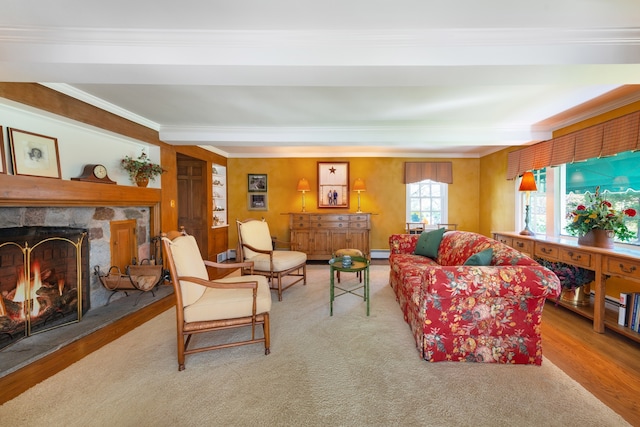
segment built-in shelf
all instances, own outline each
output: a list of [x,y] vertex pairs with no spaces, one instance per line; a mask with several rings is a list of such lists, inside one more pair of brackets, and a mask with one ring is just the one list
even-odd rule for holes
[[227,217],[227,184],[226,167],[218,164],[212,164],[212,195],[213,227],[215,228],[228,226]]

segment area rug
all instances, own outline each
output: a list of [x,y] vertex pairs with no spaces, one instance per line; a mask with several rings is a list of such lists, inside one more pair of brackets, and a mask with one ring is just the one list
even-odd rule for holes
[[[336,298],[333,316],[329,316],[328,265],[310,265],[308,285],[297,285],[285,291],[281,303],[273,293],[271,354],[265,357],[262,345],[244,346],[187,356],[185,372],[177,370],[174,308],[169,310],[48,379],[0,407],[1,425],[130,426],[565,426],[628,426],[623,419],[547,360],[540,366],[479,364],[446,362],[428,363],[419,358],[408,326],[405,322],[388,282],[388,265],[371,266],[371,316],[366,316],[365,302],[356,296],[348,294]],[[356,275],[342,274],[343,286],[357,286]]]

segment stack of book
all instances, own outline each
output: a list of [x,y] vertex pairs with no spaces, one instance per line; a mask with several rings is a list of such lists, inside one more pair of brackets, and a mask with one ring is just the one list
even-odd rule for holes
[[637,332],[640,332],[640,293],[620,293],[620,302],[618,324],[624,326],[628,327]]

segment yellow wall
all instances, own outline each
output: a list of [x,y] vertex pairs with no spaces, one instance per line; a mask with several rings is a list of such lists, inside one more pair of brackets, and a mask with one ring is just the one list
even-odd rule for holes
[[[336,213],[357,211],[357,194],[352,191],[349,210],[317,208],[317,161],[350,161],[350,187],[358,176],[366,181],[367,191],[361,194],[361,206],[363,211],[373,213],[372,220],[371,249],[388,250],[388,237],[394,233],[403,233],[405,226],[406,189],[403,181],[405,161],[416,161],[416,158],[297,158],[275,159],[228,159],[228,209],[230,214],[229,247],[235,249],[237,242],[237,232],[234,219],[259,218],[264,217],[269,223],[272,235],[284,240],[289,240],[287,213],[301,211],[301,194],[295,190],[299,179],[306,176],[313,191],[305,195],[306,212]],[[452,159],[454,183],[449,186],[449,222],[458,223],[458,229],[479,232],[479,216],[478,211],[480,183],[479,159]],[[268,211],[252,211],[247,209],[247,174],[268,174]],[[440,158],[431,161],[449,161]]]
[[515,231],[515,181],[506,179],[507,157],[507,153],[514,148],[507,149],[482,157],[479,162],[480,166],[479,180],[480,184],[480,195],[478,207],[480,222],[479,233],[490,236],[493,231]]

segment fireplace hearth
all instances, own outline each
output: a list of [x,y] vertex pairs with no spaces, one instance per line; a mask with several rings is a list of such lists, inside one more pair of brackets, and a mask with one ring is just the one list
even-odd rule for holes
[[14,343],[22,338],[80,321],[84,313],[90,308],[89,287],[89,258],[87,229],[64,227],[14,227],[0,229],[0,349]]

